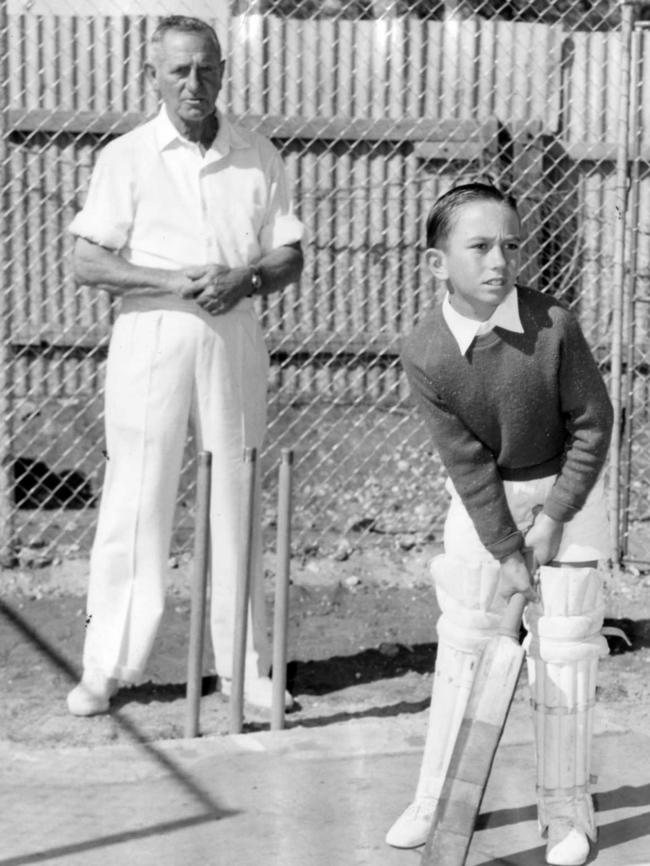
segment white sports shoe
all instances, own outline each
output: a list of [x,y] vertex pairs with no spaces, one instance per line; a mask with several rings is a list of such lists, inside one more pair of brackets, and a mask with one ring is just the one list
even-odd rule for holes
[[415,848],[425,844],[433,821],[438,802],[436,798],[427,797],[418,799],[411,803],[395,822],[386,835],[385,840],[387,844],[397,848]]
[[118,689],[118,680],[106,677],[103,672],[96,670],[85,670],[80,683],[67,695],[67,705],[70,713],[77,716],[89,716],[106,713],[109,709],[110,699]]
[[[245,680],[244,689],[244,698],[245,702],[262,709],[272,710],[273,683],[270,677],[257,677]],[[220,677],[220,690],[226,696],[230,696],[232,689],[232,683],[231,678]],[[284,706],[285,710],[293,708],[294,700],[290,693],[285,690],[284,695]]]
[[568,821],[550,821],[548,832],[548,839],[546,849],[546,862],[552,866],[582,866],[588,859],[590,848],[589,841],[586,835],[577,829]]

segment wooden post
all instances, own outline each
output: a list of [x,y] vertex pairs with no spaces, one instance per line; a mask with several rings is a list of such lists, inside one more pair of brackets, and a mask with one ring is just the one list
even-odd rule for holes
[[293,451],[282,448],[278,484],[277,538],[276,553],[277,558],[273,639],[273,683],[271,729],[275,730],[284,729],[286,677],[287,655],[287,639],[290,575]]
[[[0,535],[0,567],[10,567],[15,564],[14,537],[13,476],[12,370],[11,336],[12,332],[12,289],[10,279],[10,260],[11,240],[6,231],[2,231],[0,239]],[[0,185],[2,189],[1,205],[3,214],[9,214],[9,194],[8,190],[9,172],[8,166],[9,148],[8,144],[9,73],[8,0],[0,0]]]
[[244,451],[242,483],[241,532],[241,547],[239,555],[239,571],[236,590],[234,630],[233,660],[230,701],[230,733],[241,733],[243,729],[247,627],[250,595],[255,505],[255,483],[257,452],[256,448],[246,447]]
[[208,451],[201,451],[197,458],[196,495],[194,537],[194,557],[191,596],[186,707],[185,738],[197,737],[199,732],[200,706],[202,687],[202,668],[204,645],[207,584],[210,556],[210,514],[212,453]]

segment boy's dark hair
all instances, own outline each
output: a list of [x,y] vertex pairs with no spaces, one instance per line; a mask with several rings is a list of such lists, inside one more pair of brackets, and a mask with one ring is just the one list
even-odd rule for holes
[[221,58],[221,46],[216,32],[213,27],[206,22],[198,18],[189,16],[179,15],[170,15],[161,18],[154,31],[151,38],[151,43],[154,48],[161,42],[165,34],[169,31],[176,31],[202,34],[208,37],[213,43]]
[[426,223],[426,245],[428,249],[442,247],[447,240],[452,226],[452,221],[455,214],[463,205],[480,200],[496,201],[507,205],[518,215],[516,200],[512,196],[503,192],[489,182],[475,181],[453,187],[437,199],[429,212]]

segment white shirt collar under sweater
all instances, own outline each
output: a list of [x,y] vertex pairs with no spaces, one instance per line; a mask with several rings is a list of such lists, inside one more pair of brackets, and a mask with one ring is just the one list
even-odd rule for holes
[[442,305],[442,311],[446,322],[463,355],[465,355],[476,336],[488,333],[496,326],[517,333],[524,333],[519,314],[517,292],[514,288],[495,310],[490,318],[484,322],[477,321],[464,316],[457,312],[451,305],[448,291],[445,296]]

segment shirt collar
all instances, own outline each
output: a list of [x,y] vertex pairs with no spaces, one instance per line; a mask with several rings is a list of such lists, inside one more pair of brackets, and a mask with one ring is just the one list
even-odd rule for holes
[[[217,109],[215,109],[219,122],[217,135],[209,148],[207,153],[214,152],[220,158],[226,156],[232,148],[245,148],[250,146],[251,142],[245,131],[232,125],[226,116]],[[158,146],[161,151],[175,143],[195,146],[181,135],[170,119],[165,106],[163,105],[154,121],[156,138]]]
[[461,354],[465,355],[476,336],[480,334],[489,333],[493,328],[498,327],[516,333],[524,333],[519,314],[517,290],[513,289],[495,310],[490,318],[483,323],[469,318],[458,313],[451,305],[448,292],[442,303],[443,316],[451,332],[459,347]]

